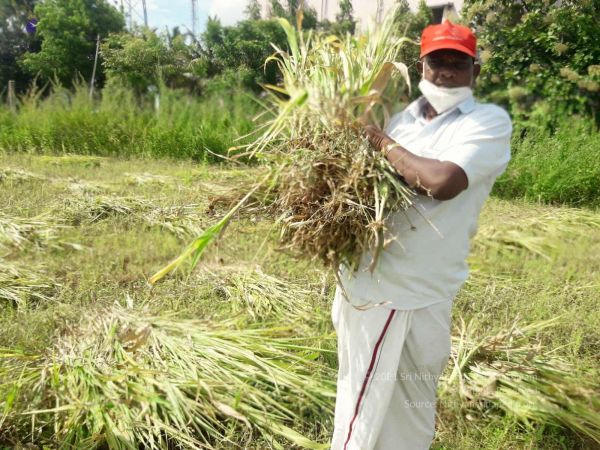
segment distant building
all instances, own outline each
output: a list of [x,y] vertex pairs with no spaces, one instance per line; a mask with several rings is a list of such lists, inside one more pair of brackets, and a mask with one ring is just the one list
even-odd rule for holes
[[[361,28],[365,26],[372,20],[378,22],[382,20],[386,14],[395,4],[397,0],[352,0],[354,16]],[[426,4],[431,8],[433,15],[434,23],[439,23],[445,18],[450,18],[458,16],[464,0],[451,1],[435,0],[426,0]],[[339,11],[339,0],[305,0],[306,4],[312,6],[317,12],[319,20],[327,19],[333,21],[336,15]],[[263,15],[268,16],[270,0],[261,0],[263,8]],[[411,10],[416,11],[419,4],[419,0],[407,0]],[[286,0],[279,0],[285,6]]]

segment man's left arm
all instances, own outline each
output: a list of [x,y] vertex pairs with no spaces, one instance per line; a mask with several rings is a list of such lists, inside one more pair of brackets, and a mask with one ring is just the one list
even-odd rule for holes
[[455,163],[431,158],[422,157],[414,154],[407,150],[384,133],[374,126],[367,126],[365,131],[370,142],[376,149],[385,152],[387,158],[390,163],[409,186],[421,193],[429,195],[438,200],[448,200],[453,198],[468,187],[468,179],[463,169]]
[[403,147],[377,128],[372,126],[365,127],[365,132],[370,142],[375,148],[384,152],[388,160],[407,184],[420,192],[439,200],[448,200],[454,198],[470,186],[489,176],[497,176],[504,170],[510,158],[510,138],[512,130],[510,119],[504,110],[491,105],[478,114],[466,117],[458,131],[462,139],[444,149],[437,158],[428,158],[415,155]]

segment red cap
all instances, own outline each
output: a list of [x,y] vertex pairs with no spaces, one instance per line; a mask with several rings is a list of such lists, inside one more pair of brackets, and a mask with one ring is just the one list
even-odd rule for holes
[[476,38],[472,31],[467,27],[451,23],[448,19],[441,24],[431,25],[426,27],[423,31],[421,38],[421,47],[420,58],[436,50],[445,49],[452,49],[460,51],[476,58]]

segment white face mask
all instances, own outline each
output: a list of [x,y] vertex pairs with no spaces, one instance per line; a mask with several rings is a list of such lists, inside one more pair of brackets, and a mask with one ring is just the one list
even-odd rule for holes
[[419,82],[419,89],[423,95],[439,115],[449,110],[461,103],[465,100],[472,96],[472,88],[464,86],[466,87],[449,88],[439,87],[424,78]]

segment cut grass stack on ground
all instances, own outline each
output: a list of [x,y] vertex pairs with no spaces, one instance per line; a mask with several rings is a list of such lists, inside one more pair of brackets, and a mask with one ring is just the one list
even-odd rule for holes
[[22,218],[10,217],[0,213],[0,248],[5,247],[12,247],[21,250],[27,245],[32,245],[40,247],[44,246],[57,239],[59,229],[64,227],[52,222],[48,214],[32,218]]
[[116,306],[89,314],[70,334],[60,339],[47,355],[25,355],[6,349],[0,353],[0,393],[11,392],[10,401],[0,405],[5,412],[5,429],[23,427],[29,419],[32,433],[26,440],[41,443],[59,443],[76,448],[97,448],[106,445],[113,449],[161,448],[183,446],[189,448],[215,448],[263,439],[275,448],[289,448],[289,441],[304,448],[326,448],[293,431],[331,412],[333,385],[331,372],[315,360],[320,352],[307,346],[290,329],[282,327],[237,330],[234,323],[223,323],[217,327],[197,320],[184,320],[173,315],[151,316],[142,312]]
[[245,312],[255,320],[263,320],[269,317],[276,317],[279,321],[283,318],[292,321],[309,320],[314,311],[311,307],[311,297],[315,297],[315,292],[307,287],[306,283],[286,281],[265,273],[258,267],[253,270],[236,267],[224,267],[217,270],[207,268],[203,270],[207,275],[207,281],[214,285],[216,293],[232,304],[232,311],[237,312]]
[[600,388],[597,383],[597,374],[592,373],[582,374],[564,358],[546,348],[536,337],[539,332],[556,324],[557,319],[524,325],[516,321],[508,327],[495,332],[476,330],[473,323],[467,324],[461,321],[460,328],[453,338],[452,353],[453,366],[449,376],[442,382],[442,397],[457,395],[466,409],[477,415],[487,415],[502,412],[510,415],[529,428],[547,425],[562,427],[585,436],[600,446]]
[[33,302],[46,301],[50,300],[57,287],[56,283],[44,275],[34,271],[20,267],[0,258],[0,303],[2,307],[6,305],[14,305],[21,309],[25,308]]
[[33,180],[43,180],[44,177],[35,173],[16,168],[10,168],[6,167],[4,168],[0,168],[0,182],[19,182]]
[[554,247],[566,238],[573,238],[593,229],[600,229],[600,215],[591,211],[571,208],[562,208],[553,210],[541,209],[538,214],[533,214],[529,217],[505,217],[505,221],[496,223],[492,226],[481,227],[475,239],[476,245],[480,245],[490,250],[494,250],[499,252],[517,249],[523,249],[548,259]]

